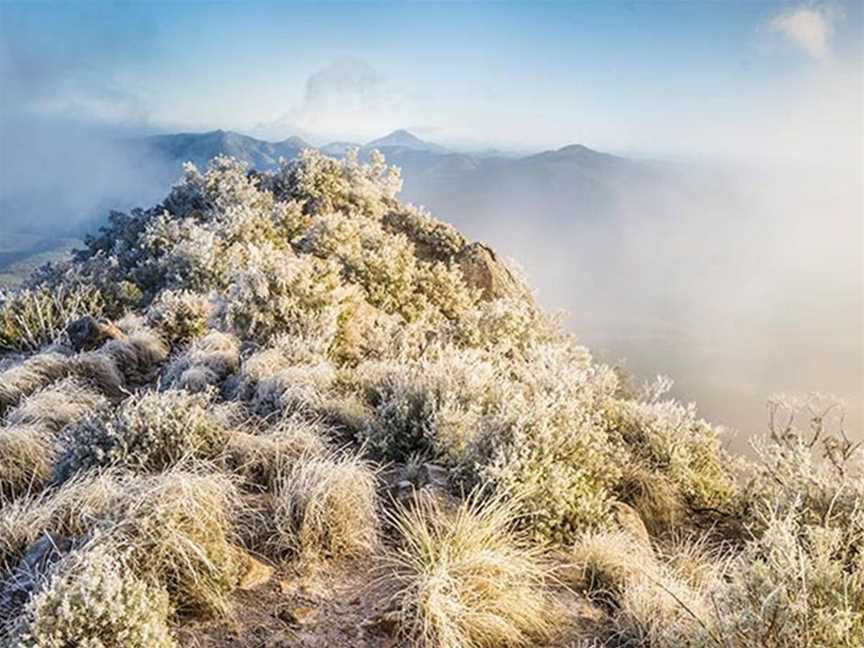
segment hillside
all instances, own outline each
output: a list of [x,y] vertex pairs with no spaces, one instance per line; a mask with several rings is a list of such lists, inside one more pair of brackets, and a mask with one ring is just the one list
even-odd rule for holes
[[[25,287],[0,297],[0,643],[19,648],[145,648],[256,646],[487,648],[503,646],[764,647],[822,646],[853,648],[864,643],[864,488],[860,451],[845,435],[841,409],[827,399],[771,402],[771,434],[755,441],[755,460],[732,457],[724,448],[723,432],[669,396],[666,379],[639,387],[596,359],[539,306],[523,280],[492,249],[397,197],[402,178],[379,154],[337,160],[310,150],[269,170],[250,171],[234,158],[217,157],[203,171],[187,166],[185,177],[156,207],[119,213],[71,260],[36,271]],[[622,165],[619,159],[575,147],[540,157],[545,172],[587,165]],[[245,156],[268,155],[240,139]]]

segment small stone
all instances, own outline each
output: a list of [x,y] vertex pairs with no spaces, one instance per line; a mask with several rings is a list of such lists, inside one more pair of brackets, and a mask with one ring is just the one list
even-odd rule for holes
[[285,608],[279,612],[279,618],[284,622],[293,626],[308,626],[317,624],[319,616],[318,610],[312,607],[306,606],[294,606]]
[[397,611],[386,611],[364,622],[363,627],[367,630],[375,634],[393,636],[397,633],[399,625],[399,615]]
[[238,588],[242,590],[252,590],[268,582],[272,578],[273,572],[273,568],[259,561],[246,553],[242,558],[242,574],[239,579],[238,584]]
[[109,340],[121,340],[126,338],[125,334],[111,322],[103,319],[97,319],[88,315],[73,321],[66,327],[66,333],[73,348],[78,351],[94,349]]

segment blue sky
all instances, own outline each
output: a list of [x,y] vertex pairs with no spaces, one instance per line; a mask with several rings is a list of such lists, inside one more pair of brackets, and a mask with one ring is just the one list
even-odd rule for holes
[[747,0],[632,2],[608,0],[595,2],[422,3],[166,2],[0,2],[0,109],[7,116],[61,117],[140,131],[234,129],[273,139],[297,133],[316,142],[333,139],[367,139],[402,126],[449,145],[542,148],[576,141],[611,150],[685,154],[708,153],[729,154],[751,142],[764,149],[783,148],[790,132],[798,133],[794,147],[809,152],[831,139],[841,144],[860,131],[862,55],[861,2],[763,2]]

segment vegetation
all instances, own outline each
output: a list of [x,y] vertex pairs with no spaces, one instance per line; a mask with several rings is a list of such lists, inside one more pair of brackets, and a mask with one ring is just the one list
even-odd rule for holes
[[823,398],[772,401],[769,433],[755,442],[753,459],[731,457],[723,448],[723,432],[668,396],[666,380],[635,392],[538,308],[524,284],[497,257],[419,209],[398,203],[399,175],[376,154],[366,163],[308,152],[271,173],[249,173],[232,158],[216,158],[204,173],[188,166],[185,177],[159,206],[118,215],[69,262],[40,269],[25,286],[0,300],[0,644],[24,647],[173,646],[190,621],[233,619],[235,589],[249,586],[248,568],[314,571],[316,565],[357,564],[368,570],[368,600],[389,609],[402,644],[442,648],[535,645],[586,639],[620,647],[852,647],[864,644],[864,478],[860,449],[844,430],[841,406]]

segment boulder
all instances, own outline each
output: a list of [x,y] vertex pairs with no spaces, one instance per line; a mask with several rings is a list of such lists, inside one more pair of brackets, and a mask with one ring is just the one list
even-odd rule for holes
[[241,562],[240,576],[236,587],[242,590],[252,590],[270,581],[273,575],[273,568],[259,561],[247,553],[240,551],[240,564]]
[[476,242],[465,245],[455,258],[458,265],[468,286],[481,291],[482,299],[489,301],[505,297],[514,298],[530,299],[530,294],[524,285],[497,257],[494,251],[484,244]]
[[75,320],[69,323],[66,328],[66,333],[73,348],[77,351],[93,350],[109,340],[126,340],[125,334],[110,321],[102,319],[97,319],[88,315]]

